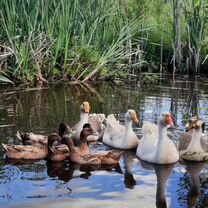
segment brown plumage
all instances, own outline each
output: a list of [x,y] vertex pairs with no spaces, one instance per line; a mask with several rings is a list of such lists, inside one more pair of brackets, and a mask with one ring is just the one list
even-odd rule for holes
[[46,157],[48,153],[48,149],[47,146],[43,145],[40,147],[29,145],[23,146],[25,145],[17,145],[3,144],[2,142],[2,146],[6,152],[6,156],[11,159],[34,159],[32,160],[38,159],[42,159]]
[[[23,145],[31,145],[39,147],[43,145],[47,145],[48,143],[48,136],[43,135],[39,134],[35,134],[32,132],[25,132],[17,131],[16,135],[19,140],[21,141]],[[61,123],[60,124],[58,130],[58,134],[61,138],[62,137],[66,134],[71,133],[71,130],[67,124]]]
[[189,120],[187,125],[189,132],[183,134],[180,140],[179,145],[179,154],[182,159],[193,161],[203,161],[208,160],[208,144],[207,139],[202,138],[202,131],[203,123],[204,123],[198,116],[194,116],[190,119]]
[[48,141],[48,137],[44,135],[36,134],[35,134],[32,132],[25,132],[17,131],[16,135],[18,139],[22,142],[23,145],[32,145],[37,147],[41,147],[43,145],[47,145]]
[[66,137],[64,138],[65,140],[65,144],[68,146],[69,150],[70,154],[69,152],[69,157],[71,161],[76,163],[83,164],[99,165],[101,164],[101,160],[94,156],[90,154],[81,154],[80,151],[79,147],[75,147],[73,142],[71,138],[70,137]]
[[67,145],[61,143],[62,138],[57,134],[53,133],[48,136],[48,154],[47,158],[52,161],[61,161],[67,159],[69,155],[69,149]]
[[[62,160],[67,157],[65,155],[68,148],[66,145],[56,145],[61,142],[61,138],[58,134],[54,133],[48,136],[39,135],[31,133],[25,133],[19,132],[19,136],[22,141],[23,145],[20,145],[2,144],[2,146],[6,152],[6,156],[10,159],[33,159],[31,160],[39,159],[43,159],[47,157],[48,157],[52,160]],[[60,154],[63,152],[65,154]],[[59,154],[57,153],[62,152]],[[49,155],[47,154],[50,153]]]
[[80,134],[80,143],[75,147],[73,142],[71,138],[65,138],[65,143],[68,145],[70,152],[69,156],[72,161],[75,162],[83,164],[87,164],[93,162],[94,163],[95,162],[99,164],[117,164],[122,154],[122,152],[111,151],[95,152],[90,152],[89,149],[87,141],[87,137],[93,133],[93,131],[90,124],[88,123],[86,123],[83,127],[83,128]]
[[[190,123],[188,127],[188,123],[186,126],[187,126],[187,132],[182,133],[179,141],[178,148],[179,151],[187,149],[189,144],[190,144],[192,137],[194,125]],[[202,149],[207,152],[208,150],[208,140],[207,136],[202,134],[200,141]],[[202,126],[202,133],[204,130],[204,124],[206,123],[203,123]],[[191,122],[191,118],[190,121],[188,122]]]

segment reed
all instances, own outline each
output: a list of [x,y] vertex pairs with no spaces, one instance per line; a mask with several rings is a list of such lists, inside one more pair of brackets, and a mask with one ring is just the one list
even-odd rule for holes
[[198,73],[200,69],[201,59],[200,57],[201,51],[205,44],[206,34],[207,25],[206,25],[208,17],[208,4],[206,1],[200,0],[197,1],[193,0],[189,0],[191,1],[186,1],[183,3],[183,7],[186,26],[187,36],[187,42],[188,42],[187,46],[188,56],[185,56],[187,65],[187,69],[189,70],[189,69],[196,73]]
[[[91,1],[73,0],[69,1],[65,0],[44,0],[29,0],[15,1],[9,0],[0,2],[1,14],[1,19],[0,26],[3,30],[1,41],[8,45],[12,49],[14,57],[13,63],[15,67],[13,67],[11,75],[22,81],[33,81],[33,80],[46,82],[49,77],[63,78],[67,79],[86,80],[95,76],[96,74],[101,73],[102,69],[109,63],[111,64],[117,62],[114,66],[122,68],[126,61],[128,52],[128,59],[135,54],[129,49],[132,45],[136,45],[136,40],[132,37],[141,30],[138,24],[140,17],[128,17],[127,13],[123,12],[127,7],[118,0],[114,1],[96,0]],[[107,73],[114,71],[109,68]],[[127,44],[129,44],[129,48],[127,49]]]
[[[143,0],[107,0],[94,0],[90,1],[76,0],[11,0],[0,1],[0,46],[7,47],[12,55],[7,58],[7,68],[3,70],[14,81],[28,82],[35,81],[39,84],[46,83],[51,80],[73,80],[85,81],[89,79],[103,79],[107,77],[115,77],[121,75],[136,74],[142,70],[147,68],[151,70],[154,68],[159,72],[159,64],[162,60],[167,62],[172,60],[171,55],[173,52],[172,44],[173,30],[170,30],[173,20],[170,14],[172,12],[171,1],[163,1]],[[202,57],[201,52],[204,45],[205,33],[207,29],[206,20],[206,3],[194,4],[194,11],[190,12],[183,9],[181,16],[181,21],[185,21],[189,32],[181,31],[181,39],[182,45],[186,44],[184,40],[189,40],[190,48],[196,51],[191,57]],[[163,6],[164,14],[163,22],[161,22],[161,6]],[[195,0],[188,0],[186,9],[190,7],[190,3]],[[162,59],[157,55],[163,50]],[[198,68],[201,62],[196,60],[195,62]],[[164,47],[161,49],[161,42]]]

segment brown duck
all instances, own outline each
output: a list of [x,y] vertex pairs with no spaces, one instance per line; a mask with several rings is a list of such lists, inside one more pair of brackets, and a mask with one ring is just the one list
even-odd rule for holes
[[69,148],[70,152],[69,156],[72,161],[75,162],[83,164],[84,164],[90,161],[87,161],[93,159],[93,163],[96,158],[96,163],[105,164],[117,164],[122,154],[122,152],[112,151],[92,152],[89,151],[89,147],[87,142],[87,138],[88,136],[93,134],[93,129],[92,129],[90,124],[89,123],[85,123],[87,124],[84,124],[83,128],[80,134],[80,143],[76,146],[74,146],[74,144],[71,138],[69,138],[65,137],[65,142]]
[[2,143],[2,146],[6,152],[6,156],[10,159],[30,159],[34,160],[38,159],[42,159],[46,157],[48,153],[48,147],[45,145],[39,146],[39,147],[31,145],[20,145],[6,144]]

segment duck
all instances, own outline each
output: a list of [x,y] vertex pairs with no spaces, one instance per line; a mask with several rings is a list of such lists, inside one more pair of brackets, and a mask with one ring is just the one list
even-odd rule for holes
[[173,142],[167,135],[167,128],[173,126],[173,121],[170,112],[166,112],[161,114],[159,118],[158,124],[159,125],[153,124],[147,121],[143,123],[142,130],[142,137],[140,141],[140,145],[137,147],[136,154],[139,159],[152,163],[159,164],[169,164],[177,162],[179,159],[179,155],[176,146]]
[[89,148],[89,144],[87,140],[87,138],[95,133],[93,129],[92,128],[90,123],[85,123],[87,124],[84,124],[83,128],[80,134],[80,142],[78,145],[79,150],[80,148],[80,153],[82,154],[86,154],[90,153],[97,157],[101,160],[101,164],[108,165],[110,165],[117,164],[123,152],[124,151],[117,151],[111,150],[107,151],[91,152],[90,152]]
[[181,138],[180,138],[178,147],[180,158],[187,160],[194,161],[204,161],[208,160],[208,141],[206,137],[203,137],[202,131],[203,123],[204,123],[200,117],[198,116],[192,116],[194,117],[190,118],[186,126],[187,127],[189,131],[182,134]]
[[48,149],[47,145],[38,146],[28,145],[24,145],[6,144],[3,143],[1,144],[6,153],[6,157],[10,159],[16,159],[33,160],[45,159],[48,154]]
[[87,137],[93,133],[93,130],[90,124],[89,123],[85,123],[87,124],[84,124],[83,128],[80,134],[80,143],[76,146],[74,146],[74,142],[73,141],[70,137],[64,137],[65,141],[64,143],[67,144],[68,147],[70,151],[69,158],[70,156],[71,161],[83,164],[88,164],[89,161],[91,165],[91,163],[96,163],[104,165],[110,165],[117,164],[122,154],[122,152],[120,151],[104,151],[94,152],[90,152],[89,147],[87,141]]
[[16,135],[19,140],[21,141],[22,145],[31,145],[39,147],[43,145],[47,145],[48,141],[48,137],[44,135],[39,134],[35,134],[32,132],[27,132],[17,131]]
[[68,159],[69,155],[69,149],[67,145],[62,143],[64,137],[61,138],[58,134],[54,133],[53,133],[48,136],[48,154],[47,159],[53,161],[62,161]]
[[90,109],[90,105],[88,101],[85,101],[81,104],[80,109],[80,120],[77,124],[72,127],[73,135],[72,133],[72,138],[75,140],[79,140],[80,138],[80,134],[85,123],[90,123],[94,131],[98,133],[97,134],[91,135],[86,139],[89,141],[96,141],[102,138],[104,129],[103,121],[105,120],[105,115],[103,114],[90,114],[89,116]]
[[112,114],[108,115],[107,119],[106,120],[106,127],[104,131],[103,139],[103,143],[112,147],[122,149],[136,149],[139,143],[139,139],[138,138],[134,132],[132,128],[132,121],[137,124],[139,123],[135,110],[131,109],[127,109],[129,110],[125,113],[124,119],[125,117],[125,122],[124,126],[120,124],[118,120],[116,120],[115,116]]
[[[14,145],[16,144],[6,144],[2,143],[2,146],[6,153],[7,158],[12,159],[34,160],[49,158],[56,161],[62,160],[64,154],[57,154],[60,152],[66,152],[68,148],[67,146],[63,144],[61,146],[61,140],[62,138],[58,134],[62,135],[63,131],[67,131],[62,129],[63,130],[59,130],[59,134],[55,133],[52,133],[48,136],[37,134],[32,133],[34,132],[23,132],[19,131],[17,132],[17,136],[22,142],[22,144]],[[63,127],[61,124],[59,127]],[[52,152],[53,154],[50,153]]]
[[68,146],[69,150],[69,159],[73,162],[81,164],[94,165],[101,165],[101,160],[96,157],[91,155],[92,154],[80,154],[80,149],[78,147],[74,146],[74,142],[73,142],[72,138],[68,137],[64,137],[65,143]]
[[[17,131],[16,135],[19,140],[20,140],[23,145],[31,145],[39,147],[43,145],[47,145],[48,143],[48,136],[39,134],[36,134],[32,132],[27,132]],[[58,132],[58,136],[62,138],[65,135],[71,134],[72,132],[71,128],[66,124],[64,123],[60,123],[59,125]],[[51,133],[52,135],[57,133]]]

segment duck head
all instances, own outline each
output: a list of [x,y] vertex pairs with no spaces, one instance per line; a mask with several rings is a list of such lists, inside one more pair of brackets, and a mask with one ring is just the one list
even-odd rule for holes
[[168,112],[164,112],[166,113],[162,113],[159,119],[159,124],[163,126],[172,127],[174,126],[172,117],[170,113]]
[[66,124],[64,123],[60,123],[59,126],[59,136],[62,137],[63,137],[63,135],[67,132],[68,133],[72,133],[72,131],[70,127]]
[[189,119],[187,124],[185,125],[186,131],[189,131],[191,129],[198,129],[202,128],[202,130],[203,132],[205,128],[205,124],[199,116],[194,116]]
[[92,128],[90,124],[91,123],[85,123],[83,126],[83,128],[80,134],[80,139],[88,139],[86,138],[90,135],[98,135],[96,133]]
[[89,102],[85,101],[81,104],[80,108],[82,113],[89,113],[90,109],[90,105]]
[[48,147],[52,147],[54,144],[58,144],[61,140],[61,138],[58,134],[54,133],[53,133],[49,135],[48,138]]
[[126,112],[125,116],[125,120],[128,121],[132,121],[137,124],[139,123],[139,121],[136,114],[135,110],[131,109],[130,109]]
[[18,139],[22,141],[23,145],[32,145],[33,142],[31,140],[31,133],[26,133],[19,131],[17,131],[16,135]]

